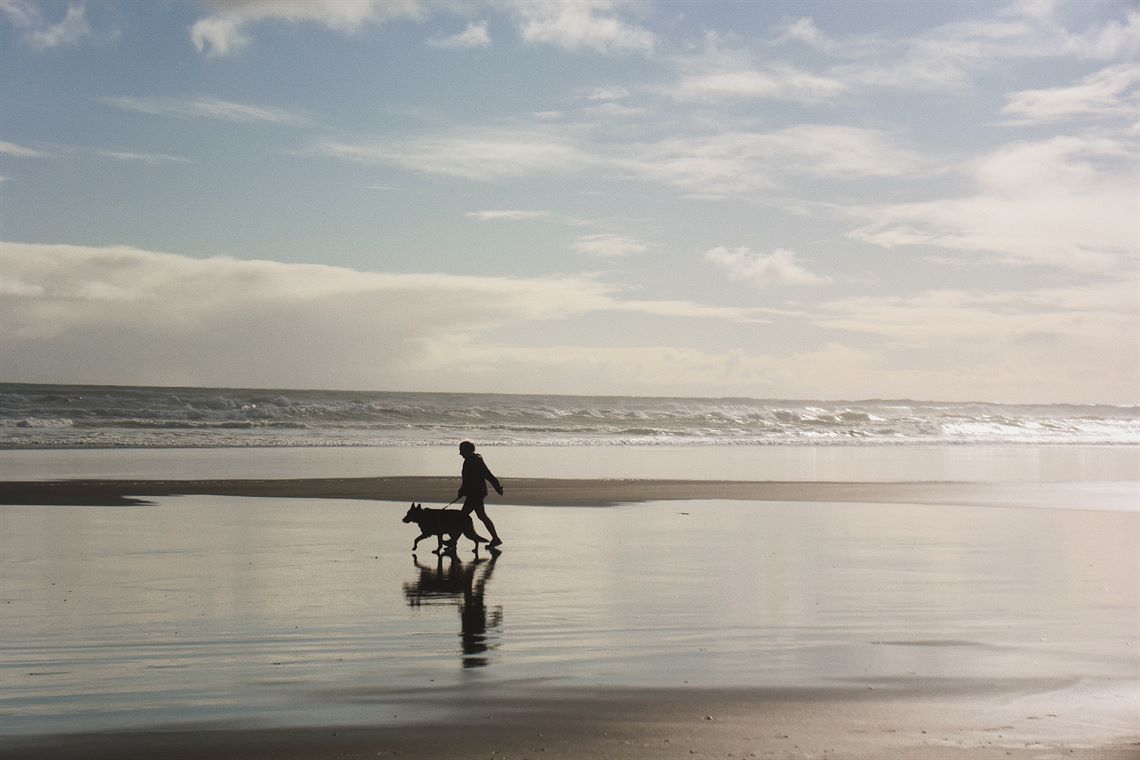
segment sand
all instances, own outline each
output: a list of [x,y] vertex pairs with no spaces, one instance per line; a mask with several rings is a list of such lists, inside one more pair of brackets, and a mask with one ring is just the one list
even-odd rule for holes
[[[1084,508],[1087,504],[1100,509],[1134,508],[1140,495],[1140,482],[1014,483],[970,483],[960,482],[912,483],[726,481],[655,479],[594,479],[512,478],[503,495],[490,497],[494,503],[539,506],[610,506],[615,504],[664,500],[724,499],[763,501],[805,501],[902,503]],[[443,507],[455,494],[456,478],[406,476],[402,477],[167,480],[109,480],[0,481],[0,504],[125,505],[146,503],[154,497],[178,495],[207,495],[282,498],[323,498],[398,501],[420,500],[428,506]]]
[[[468,760],[608,758],[614,760],[662,760],[702,758],[859,758],[891,760],[972,760],[976,758],[1133,760],[1140,755],[1140,741],[1084,745],[1052,739],[1036,727],[1043,722],[1057,722],[1057,715],[1031,715],[1010,719],[999,710],[1005,700],[1050,684],[996,684],[986,683],[882,685],[879,693],[866,689],[753,691],[695,690],[651,691],[596,690],[538,695],[526,689],[513,698],[480,699],[470,705],[466,716],[447,722],[377,727],[341,726],[301,729],[213,728],[110,733],[17,739],[0,751],[0,757],[63,760],[131,760],[135,758],[273,760],[312,758],[446,758]],[[1066,728],[1085,733],[1070,723]]]
[[271,480],[0,482],[0,610],[0,758],[693,758],[1140,758],[1140,515],[1135,510],[1136,483],[832,483],[513,479],[488,508],[508,542],[502,555],[409,556],[415,530],[399,521],[410,499],[442,502],[453,493],[455,478],[402,477]]

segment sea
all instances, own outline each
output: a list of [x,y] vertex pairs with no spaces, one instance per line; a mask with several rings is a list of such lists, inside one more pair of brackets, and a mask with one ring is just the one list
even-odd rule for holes
[[841,401],[731,398],[624,397],[270,389],[246,389],[14,384],[0,382],[0,449],[331,447],[413,447],[452,444],[464,439],[505,446],[700,446],[1037,445],[1140,445],[1140,406],[1050,404],[1046,405],[873,399]]
[[420,475],[455,476],[459,465],[457,442],[472,440],[500,477],[827,481],[1140,482],[1140,407],[1103,405],[1032,405],[891,400],[803,400],[429,393],[368,391],[48,385],[0,384],[0,480],[117,479],[322,478]]

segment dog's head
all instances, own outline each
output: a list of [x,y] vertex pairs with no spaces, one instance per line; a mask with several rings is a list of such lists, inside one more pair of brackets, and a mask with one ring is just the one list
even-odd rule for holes
[[422,514],[423,509],[421,504],[413,503],[403,519],[403,523],[408,523],[417,522]]

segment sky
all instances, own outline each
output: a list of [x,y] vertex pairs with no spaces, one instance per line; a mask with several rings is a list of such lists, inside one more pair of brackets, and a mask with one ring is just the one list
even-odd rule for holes
[[1140,404],[1140,6],[1130,2],[534,2],[530,0],[248,0],[228,2],[48,2],[0,0],[0,381],[15,382],[825,399],[903,399]]

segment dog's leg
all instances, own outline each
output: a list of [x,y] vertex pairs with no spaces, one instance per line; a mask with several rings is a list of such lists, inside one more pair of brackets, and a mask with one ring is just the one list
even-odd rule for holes
[[429,537],[432,534],[425,532],[418,536],[415,540],[413,544],[413,551],[415,551],[417,546],[419,542],[425,538]]

